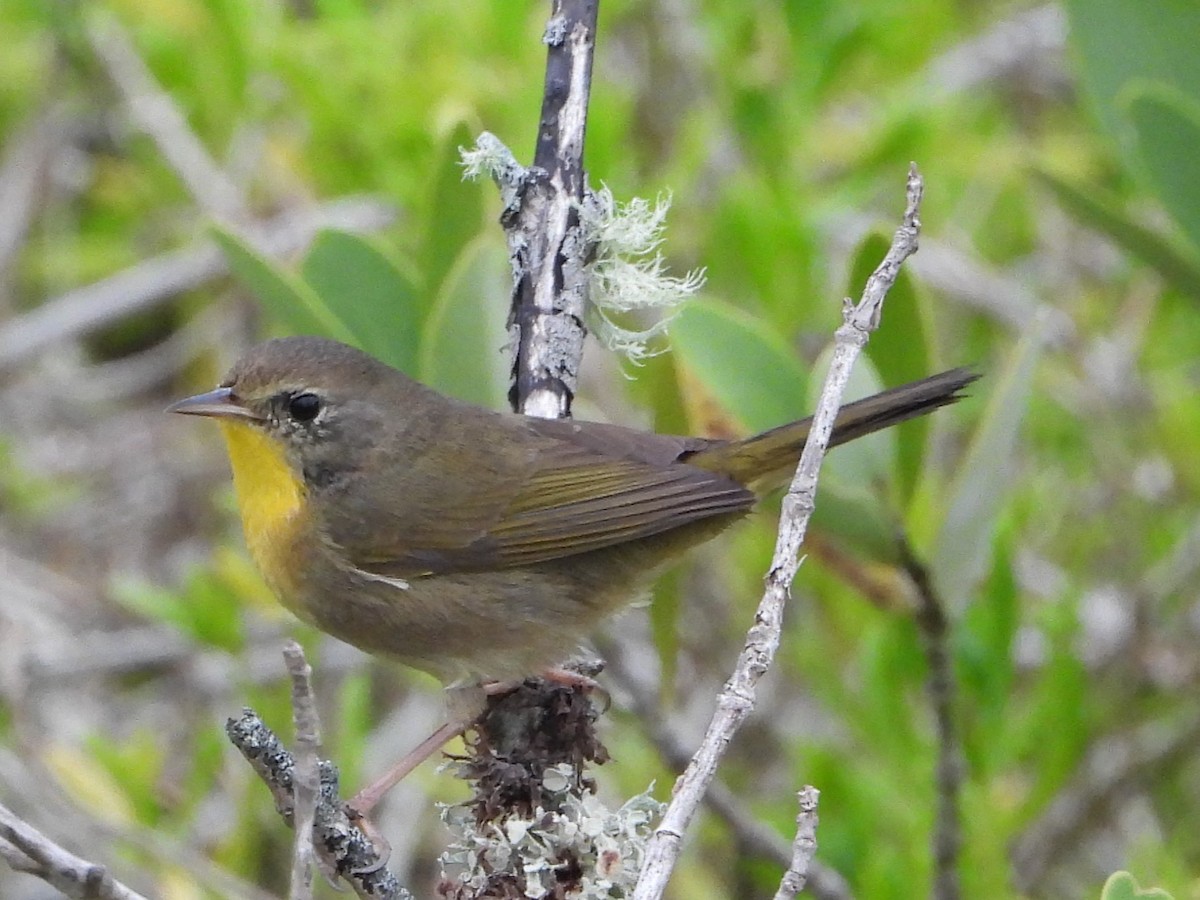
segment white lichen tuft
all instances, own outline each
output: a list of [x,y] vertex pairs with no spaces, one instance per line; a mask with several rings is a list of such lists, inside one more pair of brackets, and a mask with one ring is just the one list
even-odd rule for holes
[[497,136],[485,131],[480,134],[473,148],[459,147],[460,162],[463,168],[463,180],[474,180],[483,176],[491,177],[500,189],[502,202],[507,210],[517,202],[519,190],[528,176],[528,170],[521,166],[511,151]]
[[581,208],[581,220],[586,241],[594,245],[594,258],[590,265],[589,293],[592,315],[589,323],[593,331],[607,348],[625,355],[634,363],[662,351],[649,348],[649,342],[665,331],[670,319],[666,314],[651,326],[641,330],[635,330],[616,324],[613,315],[638,310],[654,310],[663,313],[673,309],[695,294],[704,285],[704,270],[691,271],[681,278],[669,275],[661,251],[665,218],[670,206],[670,196],[660,195],[652,204],[644,198],[636,198],[625,204],[618,204],[607,186],[590,193]]
[[561,887],[558,871],[568,859],[576,861],[582,873],[578,888],[569,895],[580,900],[610,900],[627,896],[636,883],[652,824],[661,814],[664,806],[647,793],[637,795],[613,812],[592,793],[578,793],[572,789],[576,779],[571,766],[564,764],[550,768],[542,779],[549,806],[559,809],[552,812],[540,807],[528,818],[512,817],[477,829],[469,804],[441,806],[441,816],[453,839],[441,858],[442,871],[468,890],[481,890],[499,873],[520,874],[527,898],[552,897]]

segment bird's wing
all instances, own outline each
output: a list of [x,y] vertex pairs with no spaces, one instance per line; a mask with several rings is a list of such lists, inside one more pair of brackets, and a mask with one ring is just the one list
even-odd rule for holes
[[403,577],[523,566],[580,554],[660,533],[710,517],[745,512],[755,503],[755,494],[727,476],[671,461],[680,450],[667,448],[663,437],[638,458],[616,458],[594,447],[594,433],[581,442],[559,439],[568,430],[536,426],[539,435],[553,442],[552,452],[536,453],[531,470],[512,480],[513,488],[500,503],[485,477],[477,486],[480,494],[463,493],[447,504],[447,515],[421,517],[426,525],[397,531],[394,540],[355,552],[355,564],[368,572]]

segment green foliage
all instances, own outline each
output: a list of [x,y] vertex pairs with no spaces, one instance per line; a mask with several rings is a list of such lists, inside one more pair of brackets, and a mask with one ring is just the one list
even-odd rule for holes
[[354,343],[378,358],[414,377],[418,374],[420,325],[423,319],[420,307],[421,292],[413,276],[406,275],[403,268],[389,257],[385,249],[369,238],[337,231],[324,231],[317,236],[302,264],[303,278],[322,301],[344,324]]
[[[1194,710],[1194,571],[1188,567],[1198,507],[1200,228],[1199,6],[1189,0],[1068,0],[1070,67],[1087,107],[1029,68],[996,74],[983,55],[943,64],[1014,11],[1008,6],[935,0],[743,4],[701,0],[677,23],[659,5],[605,0],[588,139],[589,175],[622,198],[673,193],[664,251],[675,273],[705,266],[709,289],[673,321],[669,353],[627,373],[591,345],[579,407],[674,433],[745,434],[809,413],[844,294],[857,297],[900,213],[906,166],[915,158],[927,180],[922,254],[900,276],[856,375],[855,393],[902,383],[951,365],[974,365],[984,376],[957,407],[831,454],[779,658],[758,714],[721,772],[759,817],[790,838],[793,788],[809,782],[823,790],[818,858],[846,875],[857,897],[907,897],[928,894],[936,753],[910,584],[897,562],[900,536],[930,570],[949,613],[963,747],[964,897],[1011,897],[1009,848],[1073,781],[1094,742],[1158,716]],[[0,3],[0,128],[5,148],[38,111],[65,97],[67,110],[96,110],[46,183],[48,209],[5,274],[1,329],[22,310],[204,235],[194,203],[152,141],[114,126],[113,93],[83,34],[82,6],[116,15],[205,148],[240,177],[250,209],[265,214],[347,194],[380,195],[399,209],[396,224],[372,236],[326,231],[293,260],[270,259],[232,231],[215,232],[236,283],[263,311],[269,333],[322,333],[350,341],[448,393],[504,409],[509,271],[492,186],[462,183],[457,151],[486,127],[530,161],[542,88],[544,6],[476,1],[253,3],[225,0],[52,4]],[[144,728],[95,729],[81,749],[55,744],[49,768],[85,809],[137,835],[139,827],[191,840],[219,795],[234,816],[201,852],[239,876],[279,889],[289,841],[260,785],[232,762],[218,725],[233,707],[251,703],[286,735],[290,714],[285,682],[233,684],[226,696],[172,695],[169,745]],[[67,469],[36,473],[29,461],[62,440],[57,432],[29,440],[24,409],[0,422],[0,528],[35,546],[47,521],[47,565],[111,587],[111,616],[167,629],[245,672],[263,619],[278,615],[233,538],[209,565],[164,588],[155,573],[94,572],[96,515],[82,515],[89,553],[75,553],[54,513],[107,495]],[[697,685],[720,684],[742,641],[773,541],[773,507],[768,507],[667,577],[650,620],[668,684],[661,696],[695,710]],[[1194,762],[1138,775],[1138,800],[1155,825],[1119,864],[1186,897],[1200,869]],[[353,789],[366,775],[358,761],[398,681],[392,671],[320,675],[327,743]],[[777,867],[742,863],[728,828],[708,822],[678,878],[685,897],[719,890],[770,895]],[[611,787],[629,797],[655,778],[664,797],[672,779],[636,721],[613,703]],[[139,324],[121,322],[105,345],[116,356],[216,305],[223,286],[207,286]],[[1112,659],[1091,657],[1093,594],[1116,592],[1134,623]],[[1100,891],[1085,822],[1056,882],[1044,875],[1035,896],[1068,882],[1084,897]],[[135,400],[61,404],[48,420],[120,416],[116,403],[166,405],[162,377]],[[141,702],[158,680],[145,674],[104,680],[110,696]],[[0,736],[14,747],[30,716],[6,693]],[[44,367],[17,374],[47,390],[61,362],[50,353]],[[1113,876],[1104,897],[1139,896],[1129,876]],[[1042,305],[1070,326],[1053,337],[1033,311]],[[322,645],[301,629],[321,674]]]
[[[874,362],[882,385],[895,386],[920,379],[936,371],[933,334],[929,301],[907,269],[902,269],[888,295],[885,316],[886,325],[873,336],[869,348],[870,358]],[[897,463],[895,474],[896,500],[902,508],[910,501],[915,490],[925,456],[925,446],[931,420],[927,418],[918,418],[889,431],[896,445]],[[872,273],[882,260],[890,245],[890,236],[877,233],[868,236],[860,245],[852,261],[850,280],[846,288],[847,295],[857,300]]]
[[359,339],[341,315],[326,302],[331,298],[320,296],[313,287],[266,256],[258,253],[250,244],[229,231],[214,229],[214,235],[223,252],[232,272],[263,305],[269,316],[295,334],[318,334],[334,338],[346,343],[354,343]]
[[421,380],[453,396],[494,408],[502,408],[506,392],[508,360],[502,352],[511,278],[503,242],[498,235],[485,236],[465,246],[443,282],[435,299],[425,328],[419,362]]
[[261,301],[271,319],[287,333],[326,335],[359,347],[407,373],[461,399],[499,408],[504,396],[505,362],[500,351],[506,300],[507,258],[499,237],[482,237],[465,245],[432,296],[369,238],[328,230],[317,236],[297,276],[227,231],[215,234],[235,276]]
[[1131,86],[1124,98],[1128,116],[1137,134],[1137,148],[1148,179],[1158,197],[1187,237],[1193,250],[1200,253],[1200,161],[1195,150],[1200,144],[1200,108],[1194,100],[1172,88],[1152,82]]
[[1116,872],[1106,881],[1101,894],[1101,900],[1135,900],[1140,897],[1146,900],[1171,900],[1171,895],[1167,892],[1158,888],[1148,889],[1141,889],[1136,879],[1129,872]]
[[1021,422],[1025,415],[1033,385],[1035,367],[1044,339],[1040,323],[1034,322],[1015,348],[1005,370],[999,373],[988,404],[967,455],[958,471],[955,483],[943,502],[945,510],[933,548],[933,574],[940,594],[951,609],[962,609],[989,567],[986,555],[999,511],[1009,488]]
[[760,431],[803,416],[803,399],[807,377],[805,367],[775,330],[727,303],[714,299],[703,299],[688,304],[673,321],[671,331],[671,347],[681,381],[694,397],[689,401],[695,420],[706,410],[727,419],[726,429],[744,433]]
[[[1156,0],[1128,5],[1115,0],[1072,0],[1068,5],[1081,75],[1100,120],[1114,142],[1129,173],[1143,182],[1172,217],[1185,241],[1181,261],[1170,247],[1158,248],[1152,238],[1111,208],[1111,203],[1073,199],[1071,206],[1093,224],[1101,225],[1135,250],[1166,263],[1168,269],[1195,297],[1200,255],[1200,161],[1195,151],[1200,139],[1200,63],[1183,36],[1200,33],[1200,7],[1175,0]],[[1058,183],[1054,186],[1062,194],[1076,193]]]
[[167,624],[201,645],[215,647],[233,652],[243,647],[245,639],[241,611],[246,598],[216,572],[208,569],[195,569],[179,588],[166,588],[139,582],[119,580],[111,586],[112,597],[130,611],[149,619]]

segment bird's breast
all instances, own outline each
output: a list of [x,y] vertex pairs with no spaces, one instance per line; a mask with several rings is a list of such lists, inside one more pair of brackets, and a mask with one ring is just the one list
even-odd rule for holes
[[271,589],[285,606],[300,615],[298,594],[305,560],[299,557],[297,539],[308,523],[304,515],[305,487],[295,474],[278,442],[255,427],[238,421],[221,421],[221,426],[228,449],[237,501],[248,549]]

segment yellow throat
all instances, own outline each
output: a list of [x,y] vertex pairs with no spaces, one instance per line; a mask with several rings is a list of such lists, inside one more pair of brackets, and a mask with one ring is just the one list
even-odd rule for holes
[[234,420],[221,420],[219,424],[225,439],[230,460],[235,490],[248,549],[272,590],[290,608],[294,591],[294,568],[291,563],[292,537],[301,523],[297,515],[302,510],[305,491],[303,484],[295,475],[279,442],[251,425]]

